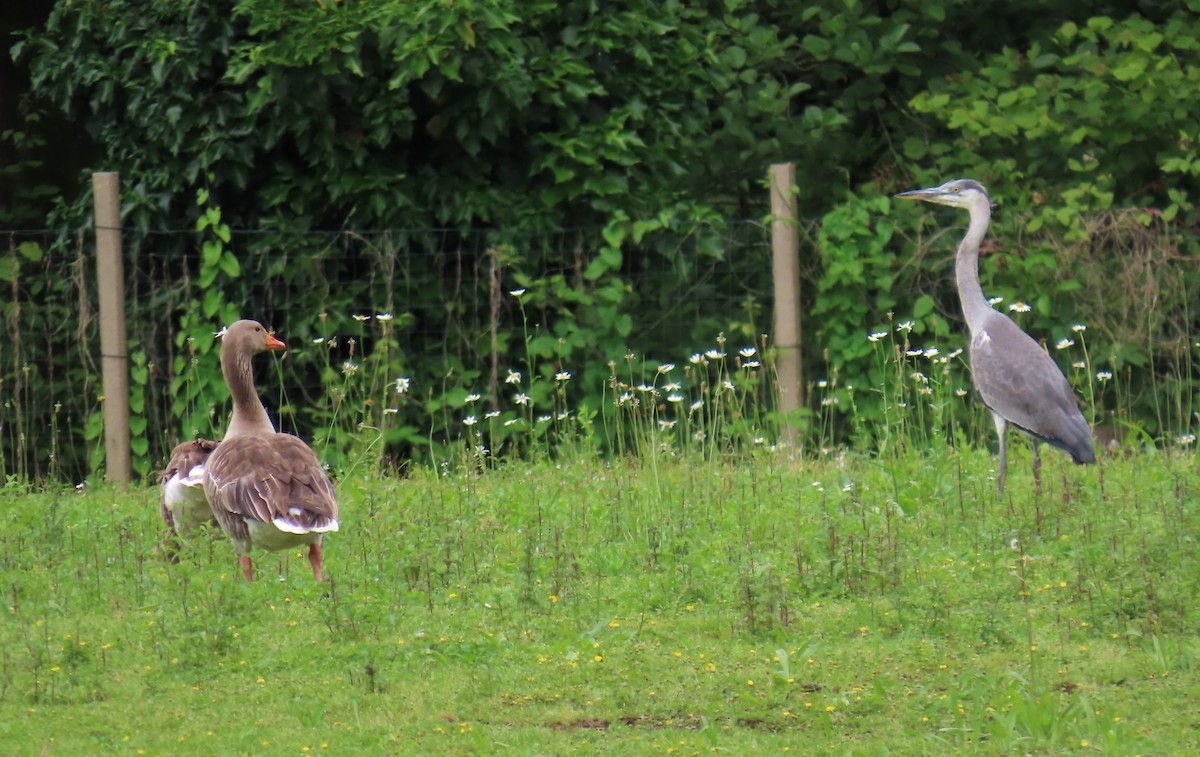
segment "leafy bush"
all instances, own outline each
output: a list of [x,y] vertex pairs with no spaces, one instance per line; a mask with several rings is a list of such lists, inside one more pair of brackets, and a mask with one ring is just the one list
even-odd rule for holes
[[[830,439],[859,434],[868,446],[887,421],[887,380],[867,333],[913,320],[912,338],[956,350],[960,324],[948,259],[957,220],[936,215],[937,235],[923,240],[912,215],[891,215],[889,193],[966,174],[984,180],[1003,205],[981,264],[989,292],[1033,306],[1023,325],[1050,342],[1070,338],[1072,324],[1088,324],[1088,370],[1076,376],[1100,415],[1111,411],[1160,435],[1189,427],[1196,287],[1194,123],[1195,37],[1185,3],[1158,4],[1130,17],[1122,3],[1065,3],[1051,20],[1038,4],[937,2],[880,12],[865,3],[626,2],[599,12],[587,2],[282,3],[271,0],[58,2],[47,24],[13,47],[38,96],[88,133],[107,170],[120,170],[140,300],[130,317],[145,368],[150,427],[184,435],[220,425],[221,396],[208,334],[235,316],[259,317],[297,344],[324,337],[323,349],[292,353],[297,376],[275,400],[288,425],[328,429],[330,448],[343,448],[338,425],[350,417],[404,450],[456,436],[448,411],[476,391],[498,406],[506,370],[520,368],[531,392],[557,396],[553,375],[571,369],[577,407],[605,408],[609,363],[627,354],[671,361],[722,333],[735,343],[761,345],[771,289],[759,219],[766,213],[765,166],[785,158],[800,165],[800,212],[822,221],[805,272],[806,324],[820,323],[818,337],[805,339],[807,376],[838,377],[837,392],[813,397]],[[87,321],[74,344],[24,343],[2,362],[9,385],[36,386],[48,397],[85,397],[78,383],[22,384],[14,372],[64,354],[86,354]],[[68,191],[50,222],[64,228],[86,227],[91,197]],[[385,386],[402,376],[421,388],[383,425]],[[17,286],[28,302],[57,285],[64,296],[90,302],[84,282],[33,282]],[[30,147],[43,140],[34,119],[4,138]],[[353,315],[392,314],[388,333],[365,330]],[[372,360],[372,385],[360,386],[341,367]],[[341,385],[343,405],[318,411],[312,398]],[[62,234],[51,258],[68,261],[81,237]],[[39,158],[27,149],[18,177],[36,173]],[[1101,368],[1122,379],[1098,388],[1090,378]]]

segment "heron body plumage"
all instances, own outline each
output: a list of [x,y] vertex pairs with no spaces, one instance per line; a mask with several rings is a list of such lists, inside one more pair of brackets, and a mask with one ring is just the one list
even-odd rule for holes
[[[1002,494],[1006,476],[1006,430],[1009,423],[1037,439],[1066,451],[1076,464],[1095,463],[1095,453],[1091,429],[1080,411],[1076,396],[1065,376],[1047,352],[1006,315],[996,310],[987,302],[979,282],[978,269],[979,248],[989,226],[991,205],[985,188],[974,180],[955,180],[936,187],[900,193],[897,197],[965,208],[970,216],[969,226],[956,254],[956,283],[970,338],[968,354],[973,382],[983,402],[992,412],[999,438],[999,462],[998,489]],[[1038,469],[1037,448],[1034,444],[1035,474]]]

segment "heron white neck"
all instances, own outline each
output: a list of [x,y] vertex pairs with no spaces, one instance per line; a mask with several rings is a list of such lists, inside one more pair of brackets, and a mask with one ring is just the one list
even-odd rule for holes
[[978,266],[979,248],[988,228],[990,219],[990,208],[984,203],[969,206],[970,220],[967,232],[958,248],[956,258],[956,277],[961,304],[969,332],[973,335],[981,328],[984,320],[992,310],[983,293],[979,280]]
[[233,413],[224,438],[228,439],[234,436],[272,434],[276,431],[254,387],[251,355],[234,349],[227,350],[223,347],[221,354],[222,370],[233,401]]

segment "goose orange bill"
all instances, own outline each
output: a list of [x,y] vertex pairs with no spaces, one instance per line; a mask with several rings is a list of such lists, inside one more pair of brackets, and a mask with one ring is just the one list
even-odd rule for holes
[[272,350],[279,350],[286,349],[286,345],[272,334],[268,334],[266,344],[267,349]]

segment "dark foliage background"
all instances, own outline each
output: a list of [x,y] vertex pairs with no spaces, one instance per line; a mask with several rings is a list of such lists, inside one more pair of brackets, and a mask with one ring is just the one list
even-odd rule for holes
[[[174,437],[219,428],[222,391],[210,348],[212,331],[240,315],[261,318],[293,342],[361,332],[354,350],[378,361],[377,375],[411,374],[423,393],[389,439],[400,452],[430,443],[429,419],[471,387],[499,401],[505,368],[536,364],[543,379],[570,367],[578,406],[602,409],[609,362],[629,352],[673,361],[710,343],[719,332],[751,344],[770,328],[765,172],[770,162],[797,162],[804,245],[808,376],[838,372],[845,383],[879,384],[865,334],[911,316],[918,337],[954,346],[961,330],[948,262],[961,218],[891,208],[892,192],[963,175],[982,179],[1001,205],[982,273],[990,293],[1032,304],[1026,328],[1057,341],[1085,322],[1092,363],[1122,376],[1120,396],[1105,398],[1103,410],[1158,437],[1184,432],[1194,424],[1190,404],[1195,361],[1196,233],[1198,85],[1196,3],[1066,3],[1051,18],[1036,3],[656,2],[342,2],[86,0],[30,4],[3,20],[16,34],[0,100],[0,224],[12,230],[3,236],[7,338],[0,347],[5,455],[30,475],[81,477],[97,460],[97,344],[90,267],[90,170],[120,171],[131,287],[130,331],[136,341],[135,410],[145,427],[138,459],[146,472]],[[322,427],[321,410],[301,400],[339,381],[329,348],[283,379],[297,428]],[[353,314],[393,312],[393,328],[376,343]]]

